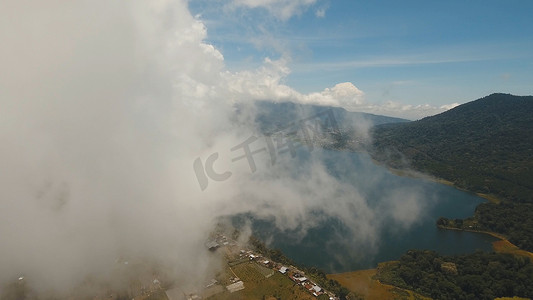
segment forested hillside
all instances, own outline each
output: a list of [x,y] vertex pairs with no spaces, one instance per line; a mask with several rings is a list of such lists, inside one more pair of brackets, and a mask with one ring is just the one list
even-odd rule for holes
[[415,291],[434,299],[494,299],[498,297],[511,297],[515,296],[533,298],[533,264],[526,258],[503,254],[477,252],[473,254],[454,256],[442,256],[432,251],[411,250],[400,258],[398,262],[381,265],[376,276],[381,282],[390,284]]
[[505,94],[493,94],[491,95],[459,106],[446,112],[414,122],[391,124],[374,127],[374,141],[371,151],[374,158],[396,167],[406,167],[405,161],[415,169],[449,180],[459,187],[472,191],[496,195],[501,198],[519,202],[533,202],[533,96],[516,96]]

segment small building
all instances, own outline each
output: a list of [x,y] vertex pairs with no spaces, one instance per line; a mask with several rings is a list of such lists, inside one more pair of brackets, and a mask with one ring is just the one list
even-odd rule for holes
[[299,283],[303,282],[307,280],[307,278],[303,276],[304,275],[297,273],[293,273],[295,274],[289,275],[289,277],[290,279],[296,282],[300,282]]
[[218,248],[221,246],[217,243],[217,242],[213,240],[214,241],[210,241],[205,244],[205,245],[210,251],[214,251]]
[[288,268],[283,266],[278,270],[278,271],[283,274],[287,274],[286,273],[288,270]]
[[205,287],[208,288],[212,286],[213,286],[219,282],[215,279],[211,279],[211,280],[207,282]]
[[237,281],[239,282],[236,282],[225,287],[231,293],[233,293],[244,289],[244,283],[241,281]]
[[318,296],[318,295],[322,294],[322,290],[319,286],[315,285],[313,285],[310,290],[313,294],[314,296]]

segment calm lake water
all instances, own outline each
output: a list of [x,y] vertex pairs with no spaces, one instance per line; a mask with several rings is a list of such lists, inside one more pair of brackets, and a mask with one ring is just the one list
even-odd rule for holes
[[[476,206],[486,200],[475,195],[461,191],[449,186],[426,180],[398,176],[391,173],[385,168],[374,164],[366,154],[331,151],[314,151],[313,158],[319,157],[326,165],[329,173],[336,177],[340,181],[352,184],[367,201],[369,206],[377,205],[388,199],[390,190],[415,191],[419,197],[426,199],[422,213],[415,223],[406,228],[399,228],[397,222],[383,223],[374,247],[365,245],[354,239],[353,233],[338,219],[328,218],[319,225],[308,230],[305,236],[296,238],[297,231],[282,231],[274,226],[272,221],[258,219],[248,215],[236,216],[233,220],[236,227],[243,223],[244,219],[252,220],[252,232],[261,239],[268,241],[270,247],[281,249],[285,255],[300,264],[319,267],[329,273],[349,271],[376,267],[378,262],[398,259],[403,254],[410,249],[427,249],[434,250],[442,254],[456,254],[471,253],[477,250],[492,251],[491,243],[497,239],[485,234],[438,229],[435,224],[436,220],[442,216],[449,218],[464,218],[472,215]],[[310,156],[304,153],[298,158],[304,164]]]

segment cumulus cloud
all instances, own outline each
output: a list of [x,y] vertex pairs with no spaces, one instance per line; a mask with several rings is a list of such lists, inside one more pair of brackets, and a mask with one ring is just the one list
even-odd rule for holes
[[340,83],[331,88],[327,88],[323,91],[319,93],[314,93],[307,95],[303,95],[303,102],[315,102],[322,105],[328,105],[344,107],[356,107],[364,103],[364,93],[351,83],[349,81],[344,83]]
[[458,105],[457,103],[447,105],[437,106],[426,104],[416,105],[404,104],[397,102],[389,101],[382,103],[374,103],[367,100],[364,93],[351,82],[340,83],[330,88],[326,88],[320,92],[314,92],[306,94],[299,92],[284,83],[290,72],[288,65],[290,60],[286,58],[281,58],[277,60],[273,60],[266,58],[262,66],[255,70],[248,70],[234,73],[226,72],[223,76],[225,81],[225,85],[232,91],[237,92],[239,99],[243,100],[247,99],[268,100],[281,102],[288,101],[305,104],[340,107],[344,108],[350,111],[356,111],[398,117],[414,120],[428,116],[437,114],[452,108]]
[[10,282],[22,274],[39,293],[65,293],[89,279],[118,288],[121,273],[112,278],[117,259],[124,257],[148,258],[169,267],[171,275],[184,280],[184,274],[195,280],[210,268],[208,257],[197,255],[213,223],[212,212],[200,200],[208,196],[200,193],[192,173],[191,163],[215,133],[228,127],[227,117],[232,108],[225,99],[216,97],[215,88],[223,63],[223,57],[215,48],[202,42],[206,35],[205,26],[189,14],[185,2],[162,2],[130,1],[126,3],[49,1],[45,3],[25,1],[9,1],[2,4],[0,37],[10,43],[0,49],[1,80],[0,111],[0,168],[12,171],[0,173],[0,207],[0,283]]

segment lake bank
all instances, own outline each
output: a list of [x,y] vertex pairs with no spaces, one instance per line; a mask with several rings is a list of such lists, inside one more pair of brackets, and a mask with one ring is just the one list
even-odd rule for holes
[[399,176],[417,179],[428,180],[436,183],[443,184],[464,192],[471,193],[485,199],[490,202],[498,204],[502,201],[496,195],[476,192],[471,191],[457,186],[454,182],[441,178],[437,177],[433,175],[426,174],[418,171],[407,169],[400,169],[391,167],[372,158],[372,162],[389,170],[393,174]]
[[464,231],[473,232],[490,235],[499,239],[499,240],[492,243],[493,250],[498,253],[506,253],[526,257],[530,259],[533,263],[533,253],[522,249],[510,242],[504,235],[497,233],[488,231],[484,231],[471,229],[465,229],[446,226],[441,225],[437,225],[437,227],[442,229],[449,230]]
[[[394,175],[417,179],[427,180],[452,187],[463,192],[471,193],[486,200],[491,203],[500,204],[502,201],[497,195],[475,192],[459,187],[452,182],[445,179],[436,177],[432,175],[428,175],[417,171],[394,168],[380,162],[372,158],[372,162],[380,166],[387,168]],[[493,250],[498,253],[507,253],[520,256],[527,257],[533,262],[533,253],[522,249],[510,242],[505,235],[494,232],[471,229],[463,229],[439,225],[437,227],[442,229],[449,230],[463,231],[486,234],[499,239],[499,241],[493,241],[492,246]]]
[[[328,274],[327,278],[336,280],[343,286],[353,292],[364,297],[366,299],[376,300],[385,299],[390,299],[399,297],[403,299],[429,299],[413,291],[404,289],[383,283],[373,277],[378,273],[379,266],[396,263],[393,261],[387,261],[379,264],[378,268],[332,274]],[[533,264],[533,253],[521,249],[507,240],[505,236],[497,233],[486,231],[464,229],[442,226],[437,227],[444,230],[465,231],[473,232],[481,234],[488,235],[499,239],[491,244],[494,252],[514,255],[529,258]]]

